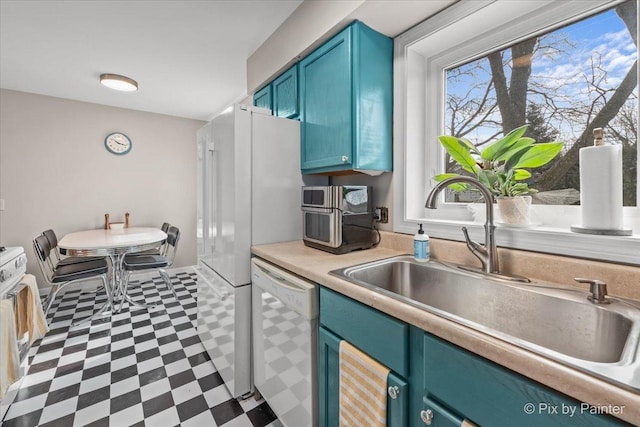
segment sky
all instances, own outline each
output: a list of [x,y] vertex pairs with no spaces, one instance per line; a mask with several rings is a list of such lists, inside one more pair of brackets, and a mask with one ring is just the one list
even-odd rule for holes
[[[623,22],[612,9],[565,27],[553,31],[540,38],[540,43],[533,57],[530,87],[537,83],[545,87],[546,93],[553,93],[554,102],[556,106],[572,107],[580,103],[591,104],[597,97],[603,103],[601,94],[588,84],[587,80],[596,81],[599,88],[610,89],[618,86],[637,57],[637,49]],[[448,80],[447,94],[464,98],[469,95],[480,98],[491,77],[487,59],[480,59],[460,67],[460,72],[473,69],[473,73]],[[584,127],[586,116],[574,117],[570,120],[557,115],[549,119],[549,123],[559,130],[566,143],[571,144]],[[495,128],[481,128],[466,136],[472,141],[481,140],[495,133]],[[529,94],[528,102],[544,103],[543,97]],[[591,73],[592,65],[597,65],[606,71],[606,78],[601,72]],[[491,117],[500,120],[497,109]],[[451,116],[447,113],[446,124],[450,124]],[[637,111],[637,101],[630,101],[634,106]],[[480,87],[473,89],[474,84],[480,83]],[[448,78],[456,73],[449,71]],[[446,134],[451,130],[447,126]],[[511,52],[507,49],[506,56]],[[509,79],[508,66],[506,70]],[[610,97],[610,93],[604,96]]]

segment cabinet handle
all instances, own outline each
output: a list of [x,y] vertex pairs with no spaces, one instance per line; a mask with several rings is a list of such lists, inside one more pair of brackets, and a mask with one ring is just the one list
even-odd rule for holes
[[425,425],[431,425],[433,418],[434,415],[432,410],[430,409],[426,409],[428,410],[422,410],[420,414],[420,416]]
[[391,386],[389,387],[388,388],[388,394],[390,398],[395,400],[398,396],[400,391],[399,390],[398,386]]
[[343,154],[342,158],[342,162],[347,162],[349,161],[349,157],[348,156],[344,156]]

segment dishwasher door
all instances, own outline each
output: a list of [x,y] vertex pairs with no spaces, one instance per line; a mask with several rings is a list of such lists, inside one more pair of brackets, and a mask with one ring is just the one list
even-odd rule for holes
[[253,328],[253,352],[254,384],[263,396],[285,427],[314,427],[318,425],[318,416],[316,392],[317,384],[318,298],[318,287],[312,283],[302,279],[260,260],[253,258],[251,269],[253,290],[252,294]]

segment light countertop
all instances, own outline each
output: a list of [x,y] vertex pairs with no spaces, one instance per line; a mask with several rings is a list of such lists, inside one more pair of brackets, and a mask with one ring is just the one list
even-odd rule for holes
[[319,284],[370,306],[472,352],[581,401],[595,406],[608,405],[624,406],[624,413],[618,417],[636,425],[640,424],[640,394],[620,387],[485,334],[435,315],[381,294],[330,275],[328,271],[408,253],[397,250],[381,247],[339,255],[335,255],[304,246],[303,241],[293,241],[252,247],[252,251],[255,255]]

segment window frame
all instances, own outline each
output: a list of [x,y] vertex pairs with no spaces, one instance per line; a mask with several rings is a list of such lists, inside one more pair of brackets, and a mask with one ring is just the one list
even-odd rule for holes
[[[482,242],[484,234],[483,223],[471,221],[471,216],[464,203],[443,203],[443,192],[440,196],[438,210],[424,209],[425,198],[433,186],[432,178],[443,166],[443,150],[437,140],[445,112],[444,97],[444,69],[466,62],[498,48],[505,47],[539,32],[552,30],[614,6],[624,0],[540,1],[462,0],[394,39],[394,125],[393,231],[412,234],[417,230],[417,223],[422,223],[426,232],[433,237],[463,241],[461,227],[466,225],[472,238]],[[565,218],[564,223],[552,227],[547,225],[525,229],[498,227],[495,232],[498,246],[636,265],[640,265],[640,169],[640,153],[639,149],[638,177],[638,206],[624,208],[625,227],[633,229],[634,236],[625,237],[570,233],[569,225],[579,224],[579,206],[534,206],[538,215],[544,217]],[[436,41],[452,41],[446,32],[454,30],[462,38],[446,46]],[[478,28],[490,29],[480,34]],[[435,102],[438,108],[427,108]]]

